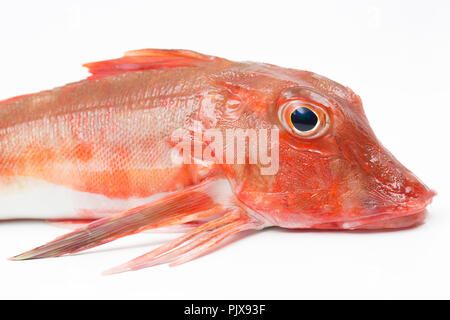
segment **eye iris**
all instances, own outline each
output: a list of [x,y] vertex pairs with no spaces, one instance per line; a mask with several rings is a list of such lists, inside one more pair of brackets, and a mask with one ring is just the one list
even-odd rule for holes
[[312,130],[316,125],[318,121],[318,117],[317,116],[313,111],[306,107],[298,107],[298,108],[294,110],[291,114],[291,119],[292,123],[296,129],[302,132],[306,132]]

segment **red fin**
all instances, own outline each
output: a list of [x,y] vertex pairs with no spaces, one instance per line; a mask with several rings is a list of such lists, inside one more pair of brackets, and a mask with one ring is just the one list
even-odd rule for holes
[[150,252],[122,265],[109,270],[105,274],[136,270],[148,267],[167,263],[172,266],[187,262],[219,248],[221,243],[235,234],[246,230],[263,228],[263,221],[248,215],[246,211],[235,204],[232,191],[226,187],[226,182],[212,178],[199,184],[174,193],[148,204],[117,214],[93,222],[44,245],[9,259],[14,260],[23,260],[59,256],[64,254],[77,252],[91,248],[124,236],[150,229],[195,222],[196,227],[190,230],[183,235]]
[[114,240],[121,237],[137,233],[147,229],[163,227],[180,224],[200,219],[217,214],[224,210],[221,204],[215,202],[211,195],[214,190],[210,190],[212,185],[213,181],[206,181],[201,184],[174,193],[155,201],[130,210],[97,220],[74,231],[56,239],[44,245],[14,257],[10,260],[20,260],[60,256],[64,254],[77,252],[91,248]]
[[220,243],[234,234],[247,230],[256,229],[263,224],[247,216],[242,210],[237,208],[230,211],[221,217],[206,223],[179,237],[157,248],[150,252],[121,265],[106,271],[104,274],[111,274],[135,270],[167,263],[171,266],[175,266],[189,261],[208,253],[217,248]]
[[[200,220],[197,220],[175,225],[165,227],[161,227],[156,229],[150,229],[142,232],[163,233],[183,233],[191,230],[197,227],[205,222]],[[78,229],[82,226],[93,222],[99,219],[49,219],[45,221],[53,226],[65,229],[74,230]]]
[[141,50],[129,51],[121,58],[84,64],[83,66],[87,67],[92,75],[87,79],[95,80],[128,72],[140,71],[152,69],[158,69],[180,67],[189,67],[200,66],[219,58],[201,54],[193,51],[185,50],[174,50],[152,49],[143,49]]
[[68,229],[72,229],[72,230],[80,227],[80,226],[88,224],[96,220],[97,219],[49,219],[45,221],[54,226],[63,228]]

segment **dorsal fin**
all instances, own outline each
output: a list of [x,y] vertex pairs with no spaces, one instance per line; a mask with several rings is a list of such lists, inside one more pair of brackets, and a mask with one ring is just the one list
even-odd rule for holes
[[201,54],[193,51],[185,50],[146,49],[129,51],[121,58],[96,62],[88,63],[84,64],[83,66],[87,67],[92,75],[87,79],[95,80],[110,76],[117,75],[122,73],[147,70],[152,69],[158,69],[180,67],[185,67],[200,66],[206,63],[211,62],[218,58],[211,56]]

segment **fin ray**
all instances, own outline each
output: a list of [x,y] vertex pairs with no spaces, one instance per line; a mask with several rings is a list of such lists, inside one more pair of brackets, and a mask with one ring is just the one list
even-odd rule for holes
[[88,77],[89,80],[97,80],[105,77],[117,75],[123,73],[155,69],[159,69],[181,67],[191,67],[200,66],[211,62],[219,58],[214,57],[187,50],[175,50],[153,49],[140,49],[142,50],[127,51],[123,57],[116,59],[87,63],[83,65],[88,68],[92,76]]
[[207,192],[213,181],[208,180],[200,184],[171,194],[155,201],[130,210],[97,220],[76,230],[32,250],[11,258],[11,260],[20,260],[60,256],[64,254],[77,252],[91,248],[114,240],[121,237],[137,233],[149,229],[177,225],[215,215],[223,211],[222,205],[215,202],[213,198]]
[[209,252],[218,246],[222,241],[236,233],[246,230],[255,229],[262,224],[258,221],[253,220],[244,214],[241,209],[235,209],[226,214],[221,217],[211,221],[149,252],[130,261],[118,266],[104,272],[105,275],[129,271],[133,271],[162,264],[167,264],[174,266],[182,264],[197,258]]

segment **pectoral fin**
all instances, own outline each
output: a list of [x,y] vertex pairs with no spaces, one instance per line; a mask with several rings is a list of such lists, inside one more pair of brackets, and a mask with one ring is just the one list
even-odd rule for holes
[[231,210],[221,217],[204,224],[189,232],[165,244],[150,252],[132,260],[126,263],[113,268],[104,272],[105,275],[129,271],[133,271],[148,267],[154,266],[167,263],[171,266],[175,266],[190,261],[208,253],[218,247],[219,244],[234,234],[246,230],[255,229],[262,225],[261,222],[249,217],[239,208]]
[[182,224],[214,215],[224,211],[229,204],[222,200],[223,196],[216,195],[217,184],[215,180],[207,180],[200,184],[171,194],[153,202],[107,217],[97,220],[73,231],[44,245],[11,258],[11,260],[21,260],[60,256],[69,253],[73,253],[88,249],[114,240],[118,238],[137,233],[145,230]]

